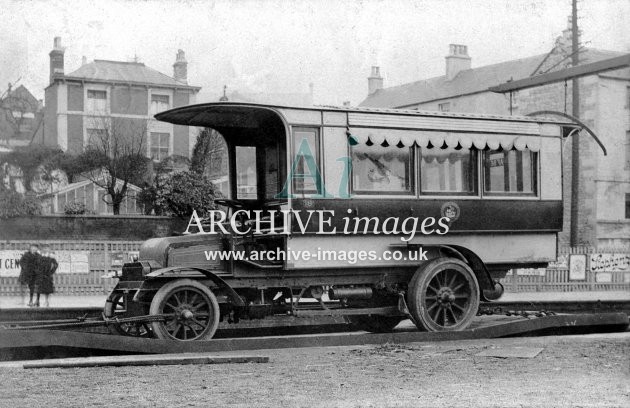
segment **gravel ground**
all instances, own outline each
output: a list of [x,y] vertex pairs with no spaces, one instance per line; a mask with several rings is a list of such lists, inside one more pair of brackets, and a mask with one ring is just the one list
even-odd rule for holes
[[[630,406],[630,332],[613,334],[480,340],[434,343],[419,343],[300,349],[264,350],[242,354],[270,356],[268,364],[245,364],[24,370],[13,364],[0,364],[0,407],[36,407],[133,406],[137,407],[170,406],[315,407],[371,407],[410,406],[451,407],[489,406],[504,407],[538,406],[542,407],[561,406]],[[531,359],[481,357],[474,354],[490,348],[515,346],[544,347],[543,351]]]

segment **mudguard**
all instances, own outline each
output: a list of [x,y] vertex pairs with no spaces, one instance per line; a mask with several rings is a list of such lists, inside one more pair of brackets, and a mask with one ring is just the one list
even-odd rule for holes
[[[245,304],[241,297],[222,279],[211,271],[199,267],[187,266],[182,267],[169,267],[156,270],[146,275],[145,276],[146,281],[150,281],[154,279],[176,279],[185,277],[188,278],[194,278],[194,276],[186,275],[182,275],[182,272],[196,272],[200,273],[213,282],[220,288],[227,292],[228,296],[235,306],[244,307]],[[136,296],[141,293],[143,288],[141,287]]]
[[484,294],[485,290],[491,291],[495,289],[495,283],[486,266],[479,256],[472,251],[465,247],[457,245],[445,245],[440,247],[455,252],[469,264],[476,276],[480,287],[480,293],[482,300],[489,301]]

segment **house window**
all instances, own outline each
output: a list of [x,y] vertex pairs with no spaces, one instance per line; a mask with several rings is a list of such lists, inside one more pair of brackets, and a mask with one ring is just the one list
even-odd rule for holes
[[92,112],[107,112],[107,92],[100,90],[87,90],[87,111]]
[[456,193],[472,194],[476,193],[477,178],[476,176],[477,150],[463,149],[457,150],[453,147],[445,148],[424,148],[420,150],[421,156],[420,164],[421,194],[447,194]]
[[442,103],[438,104],[438,110],[442,112],[449,112],[450,110],[450,102],[444,102],[446,103]]
[[31,121],[27,120],[24,121],[20,123],[19,124],[19,132],[22,133],[30,133],[32,130]]
[[317,193],[321,194],[323,191],[323,180],[321,180],[321,168],[319,142],[319,133],[317,129],[305,128],[296,128],[293,133],[293,150],[294,162],[292,166],[293,193],[299,194],[308,193]]
[[167,95],[163,95],[151,94],[151,114],[154,115],[160,112],[170,109],[169,96]]
[[493,194],[536,194],[537,166],[537,157],[536,153],[526,150],[522,151],[512,150],[507,151],[503,150],[490,150],[484,152],[483,157],[484,181],[484,193]]
[[153,160],[159,161],[169,156],[170,138],[170,133],[154,132],[150,132],[150,155]]
[[625,197],[625,217],[626,219],[630,219],[630,194],[626,192]]
[[409,148],[386,147],[378,145],[357,145],[352,147],[352,193],[363,194],[410,194],[414,193],[413,172],[413,150]]

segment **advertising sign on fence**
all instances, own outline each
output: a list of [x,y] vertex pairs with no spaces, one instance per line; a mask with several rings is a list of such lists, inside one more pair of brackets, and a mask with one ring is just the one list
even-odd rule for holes
[[630,254],[608,253],[597,253],[591,254],[590,265],[590,270],[594,272],[599,272],[630,271]]
[[19,276],[20,272],[20,268],[19,263],[21,257],[25,251],[15,250],[0,250],[0,277],[15,277]]
[[557,257],[557,261],[555,262],[549,262],[548,269],[568,269],[568,255],[564,254],[559,254]]
[[[77,251],[62,250],[53,252],[52,256],[58,261],[58,267],[56,273],[61,274],[85,274],[89,273],[89,251]],[[19,250],[0,250],[0,277],[15,277],[19,276],[21,270],[19,261],[25,251]]]
[[573,281],[574,280],[586,280],[586,255],[569,255],[569,280]]

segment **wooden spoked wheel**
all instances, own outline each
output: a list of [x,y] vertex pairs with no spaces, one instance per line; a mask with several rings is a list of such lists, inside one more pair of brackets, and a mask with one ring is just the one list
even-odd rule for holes
[[[114,323],[107,326],[112,334],[139,337],[151,337],[152,335],[151,327],[149,323],[137,322],[132,323]],[[124,301],[124,294],[114,292],[109,297],[106,302],[104,309],[104,315],[108,318],[123,318],[134,317],[127,312]]]
[[197,281],[189,279],[180,279],[168,283],[158,290],[151,303],[150,315],[164,315],[166,320],[152,322],[152,328],[156,338],[181,341],[202,340],[208,340],[212,338],[218,327],[220,315],[219,306],[216,297],[209,288]]
[[361,316],[354,316],[350,317],[351,323],[360,330],[376,333],[383,333],[392,332],[395,327],[405,318],[401,316],[366,315]]
[[422,330],[433,331],[452,331],[463,330],[468,327],[476,315],[479,307],[480,298],[478,282],[474,273],[467,264],[457,259],[449,258],[438,258],[428,263],[416,271],[408,286],[408,304],[411,315],[417,327]]

